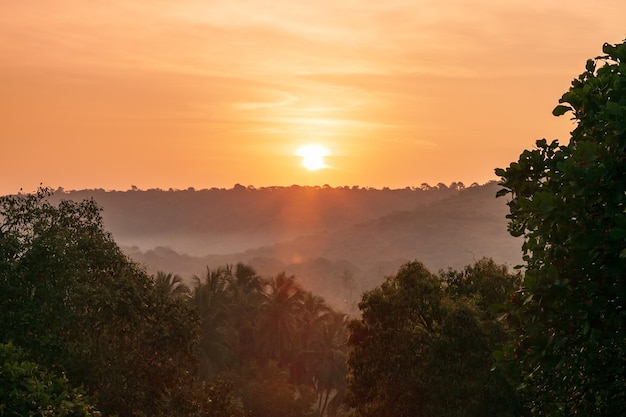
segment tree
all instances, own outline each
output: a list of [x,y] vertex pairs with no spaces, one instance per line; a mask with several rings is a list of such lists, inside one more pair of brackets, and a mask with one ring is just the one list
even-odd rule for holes
[[229,270],[230,271],[232,288],[237,292],[245,294],[259,294],[263,289],[263,280],[256,272],[253,268],[248,265],[241,263],[236,263],[234,274],[231,267]]
[[0,415],[10,417],[19,417],[24,416],[93,417],[101,415],[93,405],[93,400],[86,396],[82,391],[71,386],[65,376],[59,376],[49,372],[36,364],[28,360],[23,351],[11,343],[5,344],[0,343]]
[[299,319],[298,337],[301,346],[296,359],[291,365],[291,378],[293,383],[300,384],[306,384],[313,386],[314,375],[313,364],[314,358],[312,344],[320,337],[325,319],[329,316],[332,311],[323,298],[308,291],[303,291],[301,305],[298,311]]
[[356,288],[356,286],[353,273],[346,269],[339,275],[342,285],[347,292],[347,299],[344,300],[344,302],[350,310],[356,310],[356,304],[353,298],[353,293]]
[[212,270],[208,268],[204,279],[194,276],[195,286],[192,293],[191,304],[197,309],[200,319],[200,341],[199,345],[200,365],[200,372],[203,378],[208,379],[214,377],[216,373],[236,363],[237,359],[235,349],[237,336],[235,330],[229,324],[228,319],[230,315],[231,305],[228,289],[229,284],[227,268],[219,268]]
[[347,372],[346,359],[347,332],[346,323],[346,314],[333,312],[323,316],[320,331],[309,345],[312,359],[313,379],[318,398],[318,412],[320,417],[324,415],[327,409],[336,409],[343,401],[345,393],[345,380]]
[[447,292],[449,296],[455,299],[466,297],[472,298],[474,303],[478,306],[483,313],[495,317],[489,313],[489,307],[503,302],[508,296],[518,289],[521,283],[519,274],[512,275],[508,271],[507,266],[496,264],[491,258],[483,258],[470,265],[466,266],[462,271],[449,270],[440,274],[447,287]]
[[257,320],[257,336],[258,346],[265,358],[277,361],[281,365],[293,360],[300,346],[300,341],[298,337],[298,329],[300,325],[300,318],[301,302],[303,294],[293,275],[288,276],[284,273],[280,273],[269,281],[267,286],[270,290],[265,294],[265,301],[260,305]]
[[158,271],[156,275],[153,279],[155,284],[156,290],[163,295],[170,295],[174,297],[186,298],[190,296],[190,289],[183,281],[182,277],[176,274],[166,273],[162,271]]
[[395,276],[388,277],[381,286],[365,293],[358,307],[362,310],[362,319],[349,322],[348,390],[347,402],[356,409],[358,415],[364,417],[380,417],[390,415],[401,417],[423,416],[426,399],[424,380],[424,362],[430,339],[435,333],[434,324],[440,320],[442,288],[439,281],[420,263],[415,262],[404,265]]
[[103,227],[99,208],[93,200],[78,202],[62,201],[56,206],[47,201],[50,191],[41,189],[36,193],[0,197],[0,324],[0,342],[12,342],[21,347],[36,363],[57,374],[65,373],[72,384],[84,386],[88,393],[96,398],[98,408],[106,415],[171,415],[172,409],[179,408],[187,402],[187,391],[193,369],[197,329],[197,316],[183,301],[160,296],[149,276],[126,257]]
[[230,299],[229,317],[228,318],[230,328],[234,329],[237,334],[234,347],[240,364],[248,362],[254,359],[258,353],[255,344],[255,322],[259,307],[265,299],[263,292],[264,286],[264,280],[256,273],[254,269],[247,265],[239,263],[235,266],[234,273],[229,267],[229,286],[228,291]]
[[[429,416],[462,417],[491,415],[516,416],[519,412],[513,391],[499,374],[492,372],[492,352],[501,342],[505,334],[499,322],[481,307],[482,296],[471,289],[485,287],[479,281],[493,279],[494,272],[503,275],[497,279],[515,279],[506,270],[486,260],[482,260],[473,267],[467,267],[463,274],[450,271],[438,275],[430,273],[419,261],[403,265],[396,275],[388,277],[382,285],[364,294],[359,306],[362,311],[362,319],[349,322],[348,380],[347,401],[360,417],[404,416],[409,417]],[[454,292],[446,282],[445,277],[456,276]],[[464,283],[468,284],[468,289],[463,288]]]
[[558,141],[538,140],[534,150],[526,150],[507,169],[495,169],[503,187],[498,196],[510,194],[509,232],[515,236],[524,236],[523,250],[526,270],[523,289],[511,300],[509,318],[518,330],[517,341],[501,353],[502,364],[510,367],[535,415],[566,416],[576,415],[613,416],[626,414],[626,158],[626,42],[617,45],[605,44],[603,48],[605,55],[588,61],[584,72],[576,78],[552,113],[557,117],[570,112],[577,124],[567,145],[559,145]]
[[[241,399],[235,396],[233,382],[218,378],[202,386],[202,389],[196,391],[196,402],[204,414],[197,414],[209,417],[243,417],[249,415],[244,412]],[[173,414],[178,415],[179,413]]]
[[315,417],[313,407],[315,400],[315,396],[310,388],[302,387],[297,388],[289,383],[289,371],[281,367],[274,361],[269,361],[262,365],[253,365],[241,379],[240,385],[242,389],[242,401],[247,416],[258,417]]

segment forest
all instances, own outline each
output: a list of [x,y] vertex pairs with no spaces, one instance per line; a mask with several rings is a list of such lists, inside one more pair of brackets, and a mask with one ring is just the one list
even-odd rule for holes
[[[132,190],[121,192],[99,190],[57,191],[50,197],[52,201],[94,198],[103,208],[103,224],[126,254],[145,267],[149,274],[174,270],[188,284],[192,284],[191,276],[202,274],[207,266],[213,269],[229,264],[244,263],[252,267],[262,276],[273,276],[281,272],[296,276],[303,287],[322,296],[333,306],[354,313],[360,294],[382,283],[385,276],[396,272],[403,263],[418,259],[431,269],[462,268],[486,255],[499,263],[513,266],[521,263],[520,241],[506,232],[506,201],[493,198],[499,187],[495,182],[466,186],[457,183],[394,190],[353,187],[272,187],[264,188],[238,187],[222,190]],[[263,235],[265,244],[259,247],[259,235]],[[240,249],[235,252],[228,252],[235,247]]]
[[[150,276],[126,257],[103,227],[99,208],[93,200],[63,201],[57,206],[47,201],[48,191],[42,188],[38,193],[5,197],[2,204],[5,257],[3,303],[3,340],[11,340],[7,354],[18,355],[16,366],[26,367],[30,360],[48,372],[60,369],[68,381],[78,381],[103,415],[192,415],[196,412],[262,416],[348,415],[344,403],[347,388],[348,316],[330,307],[323,298],[302,288],[294,276],[283,273],[264,279],[250,267],[241,263],[207,270],[188,287],[179,275],[162,272]],[[422,265],[416,278],[437,289],[420,302],[438,309],[419,312],[435,327],[423,341],[433,345],[431,356],[452,343],[449,338],[467,335],[442,335],[438,325],[465,326],[455,315],[467,313],[476,326],[475,342],[486,345],[467,375],[484,379],[475,383],[481,387],[490,376],[490,349],[495,349],[503,333],[494,317],[471,306],[480,302],[484,306],[503,302],[517,278],[486,258],[460,272],[451,270],[431,275]],[[67,387],[66,404],[81,398]],[[367,354],[384,357],[384,351]],[[93,411],[79,402],[85,412]],[[394,322],[398,315],[387,315]]]
[[[577,123],[568,144],[542,139],[507,167],[494,170],[500,178],[492,199],[507,202],[506,231],[521,241],[521,263],[517,269],[488,257],[476,257],[464,265],[434,268],[418,260],[408,260],[359,293],[358,314],[349,315],[286,271],[265,275],[243,261],[207,267],[187,281],[176,271],[149,271],[127,255],[105,225],[102,208],[95,199],[58,199],[50,189],[0,197],[0,416],[329,416],[379,417],[386,416],[618,416],[626,414],[626,280],[626,43],[603,46],[604,56],[588,60],[583,73],[575,79],[552,113],[556,116],[571,114]],[[372,237],[399,219],[415,220],[404,212],[373,217],[379,229],[359,235]],[[347,270],[339,277],[349,289],[354,276]],[[432,200],[419,210],[442,210]]]

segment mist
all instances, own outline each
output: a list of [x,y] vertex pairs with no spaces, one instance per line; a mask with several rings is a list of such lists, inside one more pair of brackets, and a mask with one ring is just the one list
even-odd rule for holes
[[[91,190],[57,191],[52,198],[79,200],[92,197],[101,205],[104,224],[127,255],[140,264],[151,274],[162,271],[178,274],[190,284],[193,276],[200,276],[209,268],[242,262],[251,266],[262,276],[270,277],[282,272],[295,275],[305,288],[321,295],[335,307],[354,312],[356,303],[362,293],[378,285],[406,261],[419,260],[433,270],[464,267],[482,257],[490,257],[499,263],[514,266],[521,262],[521,243],[506,232],[506,200],[494,198],[499,185],[491,183],[466,187],[461,183],[431,185],[399,189],[381,189],[354,187],[310,187],[302,186],[255,188],[237,185],[230,189],[195,190],[139,190],[119,191]],[[346,275],[350,275],[350,284],[346,285]]]

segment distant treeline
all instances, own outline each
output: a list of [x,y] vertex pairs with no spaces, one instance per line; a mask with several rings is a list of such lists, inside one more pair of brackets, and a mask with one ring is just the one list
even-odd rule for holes
[[311,231],[331,230],[385,215],[395,211],[409,210],[449,196],[465,188],[462,183],[456,182],[448,186],[441,184],[434,186],[426,184],[416,188],[390,189],[379,189],[358,187],[301,186],[256,188],[237,184],[232,189],[166,190],[154,189],[143,191],[134,187],[129,191],[108,191],[101,189],[71,191],[57,190],[53,198],[79,201],[85,198],[94,198],[104,209],[104,224],[122,244],[132,237],[158,236],[162,234],[216,234],[268,234],[273,237],[292,238]]
[[[521,244],[506,232],[506,201],[494,199],[498,188],[494,182],[466,187],[460,181],[448,185],[442,184],[392,190],[357,187],[300,186],[255,188],[238,185],[230,189],[168,191],[154,190],[107,191],[103,190],[57,191],[52,198],[78,201],[93,197],[103,208],[103,222],[128,255],[146,267],[150,274],[161,270],[177,272],[189,283],[192,275],[202,274],[204,268],[246,262],[264,276],[272,276],[282,271],[297,275],[305,287],[322,295],[335,306],[352,310],[361,293],[379,284],[384,276],[395,272],[402,263],[418,259],[434,270],[449,267],[461,268],[482,256],[489,256],[498,262],[513,266],[521,262]],[[347,273],[353,277],[354,284],[348,287],[340,282]]]
[[[241,184],[237,183],[231,188],[217,187],[205,188],[196,190],[195,186],[184,189],[168,188],[167,190],[160,188],[152,188],[143,190],[134,185],[128,190],[107,190],[103,188],[99,188],[79,190],[65,190],[64,187],[58,187],[55,192],[68,193],[73,193],[83,191],[112,192],[151,192],[155,191],[178,192],[187,192],[224,191],[246,191],[269,190],[271,191],[289,189],[297,189],[301,188],[308,189],[341,189],[377,191],[396,191],[419,190],[429,191],[435,189],[462,189],[467,188],[463,182],[453,182],[448,185],[441,182],[434,186],[425,182],[418,186],[408,186],[401,188],[396,188],[384,187],[382,188],[358,186],[359,185],[347,186],[348,185],[333,187],[327,184],[323,185],[300,185],[294,184],[290,186],[274,186],[256,187],[252,185],[245,186]],[[469,187],[481,186],[478,182],[473,182]]]

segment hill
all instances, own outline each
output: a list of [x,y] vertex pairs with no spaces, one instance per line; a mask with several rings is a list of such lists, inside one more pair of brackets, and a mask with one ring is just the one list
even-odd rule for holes
[[306,288],[324,295],[331,303],[352,309],[362,292],[379,284],[384,276],[395,272],[403,262],[418,259],[434,270],[450,267],[460,268],[484,256],[512,266],[521,262],[521,243],[506,232],[506,200],[494,198],[499,185],[489,183],[481,186],[424,187],[419,189],[381,190],[359,188],[303,187],[275,187],[258,189],[237,186],[229,190],[140,191],[112,192],[101,190],[86,190],[55,193],[54,198],[95,198],[102,206],[105,225],[132,258],[144,265],[151,274],[159,270],[177,273],[189,280],[193,275],[202,275],[206,269],[238,262],[248,263],[263,275],[270,276],[282,271],[296,275]]
[[495,199],[495,193],[499,187],[495,182],[484,186],[465,189],[451,196],[411,210],[392,213],[370,221],[355,224],[347,228],[330,232],[321,232],[298,238],[292,241],[245,252],[246,258],[263,257],[273,257],[285,262],[295,262],[320,257],[335,261],[347,260],[362,267],[370,267],[379,263],[397,259],[408,260],[419,259],[432,269],[451,267],[460,268],[473,261],[476,257],[489,256],[502,263],[514,263],[520,261],[520,243],[511,237],[506,230],[506,214],[508,210],[505,199]]
[[170,247],[178,252],[194,255],[221,254],[233,253],[292,239],[315,232],[339,230],[354,224],[383,216],[396,211],[410,210],[458,193],[459,186],[447,187],[442,185],[438,187],[426,187],[415,189],[380,190],[356,187],[306,187],[302,186],[254,188],[235,185],[232,189],[188,190],[152,190],[106,191],[101,189],[73,191],[57,190],[52,199],[80,200],[93,197],[103,208],[104,225],[121,245],[136,246],[144,250],[162,246]]

